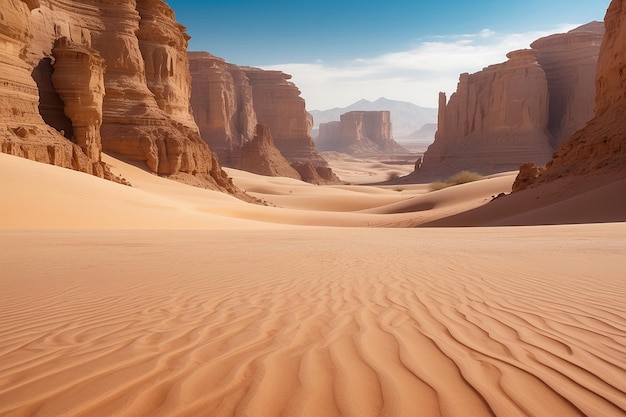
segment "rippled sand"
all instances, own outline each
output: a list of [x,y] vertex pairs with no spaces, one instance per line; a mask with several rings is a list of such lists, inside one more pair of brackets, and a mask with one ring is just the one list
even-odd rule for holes
[[625,276],[626,224],[473,229],[364,229],[318,228],[283,230],[1,232],[0,243],[0,415],[5,416],[453,416],[624,416],[626,407],[626,281]]

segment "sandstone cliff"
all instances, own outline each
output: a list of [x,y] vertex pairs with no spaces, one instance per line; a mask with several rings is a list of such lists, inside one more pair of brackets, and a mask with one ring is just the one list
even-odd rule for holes
[[[97,91],[101,86],[102,69],[97,54],[87,50],[70,52],[67,45],[59,45],[56,51],[59,58],[58,67],[75,71],[76,76],[84,82],[92,83],[96,91],[87,93],[83,87],[66,88],[66,81],[57,76],[57,83],[68,101],[68,113],[73,117],[79,132],[78,144],[67,140],[62,133],[72,137],[72,122],[65,116],[63,103],[55,92],[54,97],[62,106],[55,111],[65,122],[59,131],[47,124],[41,116],[40,91],[46,93],[45,89],[40,88],[31,74],[33,67],[27,60],[29,47],[32,37],[40,31],[34,31],[30,11],[39,7],[39,1],[20,1],[0,0],[0,98],[0,151],[11,154],[112,179],[114,179],[104,164],[99,160],[97,129],[99,123],[102,91]],[[76,100],[85,99],[87,117],[82,121],[76,113]],[[48,61],[47,71],[48,77],[47,81],[48,91],[53,92],[51,76],[51,65]],[[86,73],[93,68],[93,76]],[[52,57],[52,41],[49,52]]]
[[232,166],[235,168],[266,176],[279,176],[297,179],[301,179],[300,175],[289,163],[282,155],[274,145],[270,130],[266,127],[260,124],[256,126],[256,133],[253,139],[231,153]]
[[240,149],[245,143],[253,139],[257,122],[257,117],[253,106],[252,87],[244,71],[240,68],[206,52],[189,52],[190,69],[192,80],[191,106],[202,137],[219,157],[221,162],[228,165],[233,151]]
[[32,13],[25,2],[3,0],[2,29],[9,39],[3,38],[7,57],[2,59],[3,64],[11,68],[11,85],[2,94],[3,100],[15,90],[27,92],[18,99],[6,98],[15,106],[25,108],[20,122],[13,116],[12,123],[23,127],[17,137],[3,138],[2,151],[29,157],[33,159],[104,175],[99,150],[117,153],[126,158],[143,162],[152,172],[210,187],[232,192],[236,190],[201,137],[190,110],[189,99],[191,88],[186,50],[189,37],[182,26],[175,22],[173,11],[161,0],[89,0],[85,1],[45,0],[28,2]]
[[316,166],[327,166],[327,162],[320,155],[315,146],[310,134],[313,125],[312,116],[306,111],[304,99],[300,95],[299,89],[289,80],[291,76],[279,71],[267,71],[255,68],[244,68],[252,88],[254,108],[257,116],[258,122],[270,127],[276,146],[289,162],[309,162]]
[[320,131],[316,142],[320,150],[327,151],[335,151],[355,155],[395,154],[400,153],[408,153],[408,150],[399,145],[392,137],[391,115],[389,111],[351,111],[340,116],[340,122],[320,123]]
[[509,53],[507,62],[490,66],[475,74],[462,74],[456,91],[447,104],[445,94],[441,93],[438,121],[438,129],[434,142],[425,153],[421,168],[414,173],[421,176],[446,177],[462,170],[473,170],[484,174],[515,169],[522,163],[528,161],[546,162],[552,153],[548,129],[548,87],[545,73],[536,60],[537,52],[532,50],[521,50]]
[[561,179],[568,179],[574,181],[584,175],[601,183],[619,178],[626,178],[626,120],[624,116],[626,112],[626,50],[626,2],[622,0],[612,0],[605,17],[606,32],[600,50],[596,76],[596,85],[594,117],[585,127],[574,134],[561,146],[547,165],[547,169],[539,174],[532,182],[531,186]]
[[600,45],[604,34],[604,24],[600,22],[593,22],[563,34],[557,34],[542,38],[532,43],[531,47],[539,51],[538,62],[544,70],[548,81],[549,97],[549,119],[548,128],[553,138],[552,146],[556,149],[573,133],[584,126],[593,117],[593,99],[595,92],[595,77]]
[[595,22],[569,32],[540,39],[533,43],[533,49],[509,52],[507,62],[490,66],[474,74],[462,74],[456,91],[447,103],[445,93],[440,95],[438,127],[434,142],[424,155],[421,167],[409,176],[410,180],[425,180],[440,179],[466,169],[488,174],[500,171],[515,170],[523,163],[545,164],[565,137],[583,126],[590,117],[594,91],[593,74],[603,30],[602,23]]
[[[241,168],[241,156],[245,153],[247,162],[252,171],[271,172],[266,167],[283,165],[283,158],[290,162],[298,172],[303,171],[305,181],[317,183],[338,181],[315,147],[310,135],[312,123],[299,90],[289,81],[290,76],[279,71],[266,71],[255,68],[237,66],[205,52],[189,52],[189,58],[192,83],[191,106],[202,137],[217,154],[224,165]],[[246,145],[254,139],[256,124],[261,124],[271,131],[272,140],[263,142],[262,148],[257,143]],[[257,162],[253,163],[252,151],[258,151]],[[318,169],[327,177],[312,175]]]

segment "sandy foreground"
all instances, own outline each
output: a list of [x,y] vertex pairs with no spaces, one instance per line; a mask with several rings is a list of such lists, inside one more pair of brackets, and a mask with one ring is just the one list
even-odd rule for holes
[[274,207],[250,206],[229,197],[154,177],[120,161],[110,160],[135,187],[118,186],[86,175],[0,154],[0,415],[5,416],[543,416],[624,416],[626,408],[626,223],[614,223],[559,226],[422,229],[368,227],[427,221],[482,205],[512,181],[511,174],[432,193],[422,184],[401,189],[349,186],[317,187],[285,179],[267,179],[232,171],[237,184]]

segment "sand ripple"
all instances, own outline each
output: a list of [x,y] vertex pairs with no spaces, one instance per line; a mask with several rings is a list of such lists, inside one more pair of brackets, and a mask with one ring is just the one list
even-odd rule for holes
[[0,262],[2,294],[0,298],[0,416],[199,416],[624,416],[626,407],[626,288],[623,272],[626,237],[624,226],[600,225],[552,228],[445,230],[325,230],[257,232],[140,232],[14,233],[2,234]]

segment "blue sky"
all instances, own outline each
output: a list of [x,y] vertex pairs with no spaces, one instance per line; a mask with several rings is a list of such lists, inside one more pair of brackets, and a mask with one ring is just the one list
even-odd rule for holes
[[177,20],[186,26],[191,37],[190,50],[206,50],[235,64],[282,70],[293,75],[293,80],[300,88],[310,110],[344,106],[363,98],[374,100],[379,97],[408,101],[424,106],[436,107],[438,91],[453,92],[460,72],[475,72],[488,65],[504,61],[506,52],[525,47],[539,37],[567,30],[590,21],[603,19],[609,0],[528,0],[513,2],[498,0],[447,0],[427,2],[390,0],[386,2],[367,0],[356,1],[320,0],[314,2],[278,1],[200,1],[166,0],[176,13]]

